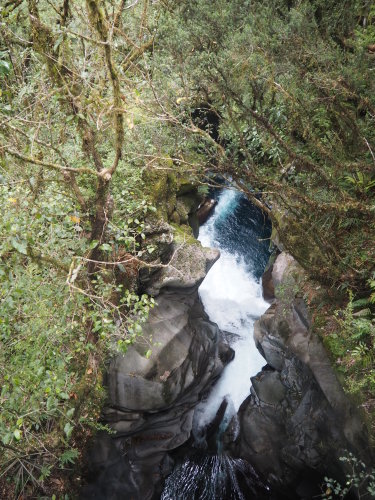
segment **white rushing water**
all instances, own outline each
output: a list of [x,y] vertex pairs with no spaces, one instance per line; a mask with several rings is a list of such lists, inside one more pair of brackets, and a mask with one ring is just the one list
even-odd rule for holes
[[[263,494],[267,489],[260,481],[255,471],[251,465],[244,460],[230,457],[223,454],[219,455],[206,455],[196,456],[180,464],[178,464],[171,476],[167,479],[164,491],[161,496],[161,500],[216,500],[220,499],[235,500],[246,500],[258,498],[258,492],[262,490]],[[266,498],[262,495],[262,499]]]
[[[239,202],[241,194],[232,190],[222,190],[215,212],[205,225],[200,228],[199,239],[203,246],[219,248],[222,255],[209,272],[199,289],[199,293],[205,309],[211,321],[216,322],[221,330],[232,333],[229,341],[235,353],[234,360],[226,366],[219,380],[212,389],[206,401],[202,401],[196,411],[194,426],[198,429],[204,427],[214,418],[221,403],[225,397],[229,403],[225,417],[226,423],[236,413],[244,399],[249,395],[251,382],[250,377],[255,375],[265,365],[265,361],[256,348],[253,338],[254,321],[270,306],[263,300],[261,285],[249,269],[241,255],[221,248],[219,242],[216,238],[216,227],[220,222],[221,240],[223,235],[223,222],[225,231],[231,229],[225,225],[227,216],[234,211]],[[231,231],[228,231],[228,238],[231,238]]]

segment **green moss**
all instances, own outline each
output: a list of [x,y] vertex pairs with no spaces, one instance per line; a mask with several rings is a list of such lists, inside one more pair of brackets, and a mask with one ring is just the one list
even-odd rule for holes
[[173,174],[167,172],[163,170],[148,169],[143,172],[143,179],[145,186],[145,191],[151,202],[156,208],[158,217],[167,221],[174,210],[176,205],[176,183]]
[[171,224],[174,230],[174,241],[178,244],[185,243],[195,245],[200,245],[200,244],[194,237],[193,232],[191,227],[187,225],[178,225],[173,223]]
[[196,194],[198,190],[198,184],[194,182],[190,178],[182,176],[179,177],[178,182],[178,191],[177,196],[182,196],[188,194],[192,194],[192,193]]
[[[157,210],[157,218],[176,223],[182,222],[183,223],[187,222],[189,213],[199,204],[200,197],[197,193],[197,185],[187,177],[185,172],[181,171],[171,172],[168,167],[170,160],[165,162],[166,170],[160,169],[148,169],[144,171],[142,176],[145,187],[145,191],[146,195]],[[182,211],[181,203],[185,207]]]
[[[274,250],[271,254],[268,261],[266,266],[264,272],[267,272],[274,264],[278,255],[278,253],[275,248]],[[272,242],[271,244],[271,249],[272,247]],[[272,235],[271,238],[272,240]]]

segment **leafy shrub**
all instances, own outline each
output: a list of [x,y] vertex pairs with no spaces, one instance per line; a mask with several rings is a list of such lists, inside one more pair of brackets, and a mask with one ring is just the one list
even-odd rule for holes
[[358,498],[363,499],[371,499],[375,497],[375,469],[369,470],[364,463],[356,458],[352,453],[348,453],[348,455],[340,458],[350,471],[346,475],[346,481],[344,486],[336,480],[326,477],[324,478],[326,490],[321,497],[328,500],[339,499],[344,499],[353,494]]

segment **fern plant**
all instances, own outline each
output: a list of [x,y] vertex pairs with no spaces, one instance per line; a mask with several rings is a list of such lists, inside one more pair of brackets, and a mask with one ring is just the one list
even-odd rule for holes
[[69,464],[71,465],[75,463],[76,459],[79,457],[79,453],[77,449],[73,448],[71,448],[64,451],[59,458],[60,463],[62,467]]

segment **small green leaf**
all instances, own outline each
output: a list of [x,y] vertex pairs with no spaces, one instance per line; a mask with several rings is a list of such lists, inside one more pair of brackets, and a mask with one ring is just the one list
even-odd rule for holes
[[11,238],[11,243],[14,249],[18,251],[18,252],[22,254],[27,255],[27,246],[26,242],[18,242],[15,238]]
[[103,244],[99,246],[100,250],[105,251],[112,251],[112,246],[106,243]]
[[10,70],[10,63],[6,61],[2,60],[0,60],[0,75],[5,75],[9,74]]
[[53,50],[55,52],[63,40],[63,36],[61,34],[57,39],[54,45]]
[[66,464],[73,464],[77,458],[78,458],[79,454],[77,449],[72,448],[65,451],[60,457],[60,462],[62,466]]
[[4,445],[8,445],[11,442],[12,438],[12,434],[11,432],[7,432],[2,438],[2,442]]
[[89,249],[93,249],[98,245],[99,241],[97,240],[93,240],[90,242]]
[[76,408],[72,408],[68,410],[66,414],[68,418],[70,418],[74,415],[75,409]]
[[71,435],[74,428],[69,422],[67,422],[64,427],[64,432],[68,439],[69,439]]
[[19,429],[15,429],[17,430],[14,430],[13,434],[16,440],[19,441],[21,438],[21,431]]

